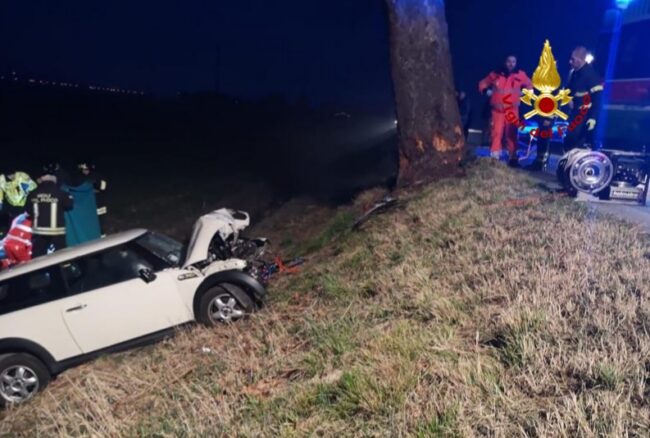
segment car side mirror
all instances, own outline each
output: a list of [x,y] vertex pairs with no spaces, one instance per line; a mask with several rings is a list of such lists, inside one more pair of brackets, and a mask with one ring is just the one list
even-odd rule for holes
[[143,268],[139,270],[139,276],[144,282],[149,283],[153,282],[157,277],[155,273],[151,270],[147,268]]

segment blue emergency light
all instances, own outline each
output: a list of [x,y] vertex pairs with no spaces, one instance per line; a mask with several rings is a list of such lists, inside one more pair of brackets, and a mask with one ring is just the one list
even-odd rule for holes
[[616,6],[621,9],[626,9],[633,0],[616,0]]

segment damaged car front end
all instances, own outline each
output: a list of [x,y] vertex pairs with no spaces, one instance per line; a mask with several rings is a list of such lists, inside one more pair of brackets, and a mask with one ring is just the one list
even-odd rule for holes
[[225,263],[236,265],[238,269],[250,275],[261,283],[265,283],[261,270],[265,263],[263,259],[267,252],[269,245],[268,238],[249,238],[242,235],[242,231],[250,226],[250,217],[248,213],[231,209],[224,208],[201,216],[195,223],[182,265],[183,269],[192,266],[202,271],[208,272]]

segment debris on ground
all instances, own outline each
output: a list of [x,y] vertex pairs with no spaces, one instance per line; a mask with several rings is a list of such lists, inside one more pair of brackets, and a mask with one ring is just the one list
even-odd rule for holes
[[356,230],[364,223],[373,215],[382,213],[387,211],[391,208],[397,205],[398,201],[397,199],[390,196],[386,196],[380,201],[376,203],[355,220],[352,226],[352,230]]

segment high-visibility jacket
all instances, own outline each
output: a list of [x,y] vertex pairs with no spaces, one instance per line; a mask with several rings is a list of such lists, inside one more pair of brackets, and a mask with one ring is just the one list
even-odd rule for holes
[[[26,203],[29,193],[35,189],[37,185],[26,172],[16,172],[7,179],[4,175],[0,175],[0,191],[2,191],[4,196],[3,196],[5,202],[14,207],[24,207]],[[3,199],[0,199],[1,203]]]
[[25,212],[15,218],[12,222],[11,228],[6,236],[0,243],[1,252],[0,257],[2,259],[0,262],[2,268],[6,268],[15,264],[31,260],[32,236],[32,222],[29,216]]
[[492,87],[493,91],[490,102],[493,111],[505,112],[508,106],[513,106],[515,110],[519,108],[522,88],[532,88],[532,83],[530,79],[522,69],[508,73],[503,71],[494,71],[480,81],[478,87],[480,93],[484,93],[488,88]]

